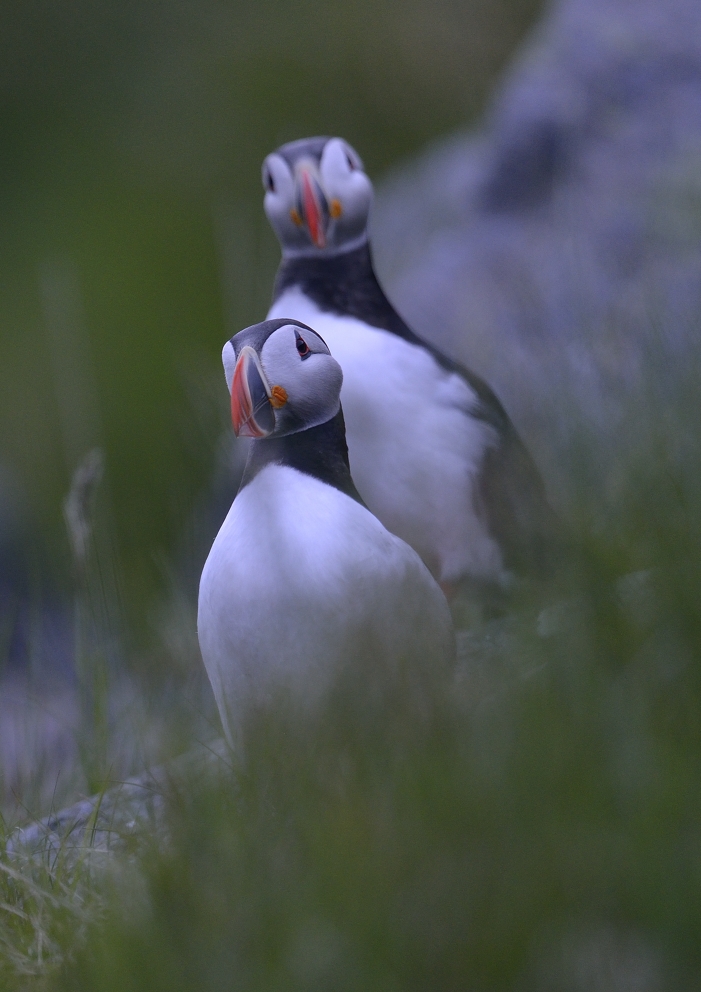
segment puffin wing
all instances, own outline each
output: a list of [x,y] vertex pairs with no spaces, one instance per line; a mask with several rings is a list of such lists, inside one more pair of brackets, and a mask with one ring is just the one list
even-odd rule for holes
[[499,441],[485,451],[478,496],[480,503],[479,510],[485,519],[490,533],[501,547],[506,568],[519,573],[530,573],[544,577],[551,571],[561,540],[561,524],[548,501],[542,479],[533,459],[500,401],[489,385],[473,372],[441,355],[442,363],[446,363],[465,380],[477,396],[477,405],[467,412],[470,417],[483,420],[495,429]]

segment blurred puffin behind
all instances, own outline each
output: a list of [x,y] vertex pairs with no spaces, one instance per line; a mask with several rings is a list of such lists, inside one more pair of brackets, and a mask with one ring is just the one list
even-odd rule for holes
[[546,574],[559,541],[559,525],[547,501],[540,475],[500,401],[485,382],[415,334],[392,307],[375,276],[366,228],[372,199],[372,185],[355,150],[340,138],[319,137],[290,142],[268,156],[263,164],[264,208],[283,249],[268,319],[289,315],[311,325],[324,337],[344,372],[342,393],[351,471],[366,505],[387,528],[412,546],[446,589],[461,582],[507,589],[516,575]]
[[340,398],[342,372],[322,338],[311,328],[292,319],[276,319],[253,325],[234,336],[224,347],[223,357],[235,433],[252,439],[241,487],[210,551],[202,573],[198,607],[198,633],[201,651],[229,743],[240,745],[240,729],[247,707],[262,707],[282,693],[302,712],[315,707],[338,676],[364,656],[382,678],[405,680],[453,660],[455,645],[448,603],[418,555],[377,520],[363,504],[350,474]]

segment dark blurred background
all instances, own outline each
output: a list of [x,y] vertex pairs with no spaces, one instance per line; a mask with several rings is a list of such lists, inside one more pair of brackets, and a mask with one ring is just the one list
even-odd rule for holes
[[477,120],[496,78],[541,6],[536,0],[323,3],[313,0],[296,3],[176,2],[75,2],[31,1],[4,5],[0,43],[0,321],[0,529],[6,570],[31,589],[66,580],[68,557],[61,505],[77,463],[96,445],[105,449],[102,532],[108,534],[124,605],[137,629],[163,576],[161,567],[190,525],[192,509],[213,473],[213,442],[226,422],[219,353],[227,336],[265,315],[279,251],[262,212],[260,170],[263,157],[281,142],[314,133],[341,134],[358,148],[373,179],[432,140]]

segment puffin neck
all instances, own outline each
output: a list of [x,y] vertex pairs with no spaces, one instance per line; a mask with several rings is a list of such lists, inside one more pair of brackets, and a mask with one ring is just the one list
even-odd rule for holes
[[[348,254],[368,244],[368,236],[365,230],[361,235],[343,244],[342,246],[334,248],[328,246],[323,249],[323,257],[326,259],[343,255]],[[319,249],[310,245],[311,246],[294,248],[282,246],[282,257],[286,260],[297,260],[303,258],[319,259]]]
[[247,485],[270,463],[292,468],[335,488],[363,505],[362,499],[357,491],[350,472],[343,414],[340,406],[338,412],[330,421],[309,429],[280,437],[273,437],[252,441],[239,492]]
[[297,287],[324,312],[353,317],[375,327],[391,332],[415,344],[423,344],[397,313],[385,295],[375,275],[369,243],[366,241],[358,247],[339,254],[327,255],[283,257],[276,277],[273,294],[273,303],[288,289]]

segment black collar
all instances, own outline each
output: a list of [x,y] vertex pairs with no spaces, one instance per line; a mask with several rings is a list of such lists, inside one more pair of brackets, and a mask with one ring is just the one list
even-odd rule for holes
[[372,326],[387,330],[415,344],[423,344],[394,309],[384,293],[374,273],[370,248],[367,243],[357,248],[341,254],[327,256],[299,256],[282,260],[276,278],[273,295],[273,303],[289,288],[298,287],[323,311],[357,318]]
[[343,414],[340,408],[335,417],[323,424],[307,430],[277,438],[260,439],[252,441],[239,492],[268,464],[277,464],[290,467],[315,478],[337,489],[363,505],[363,501],[356,489],[350,472]]

